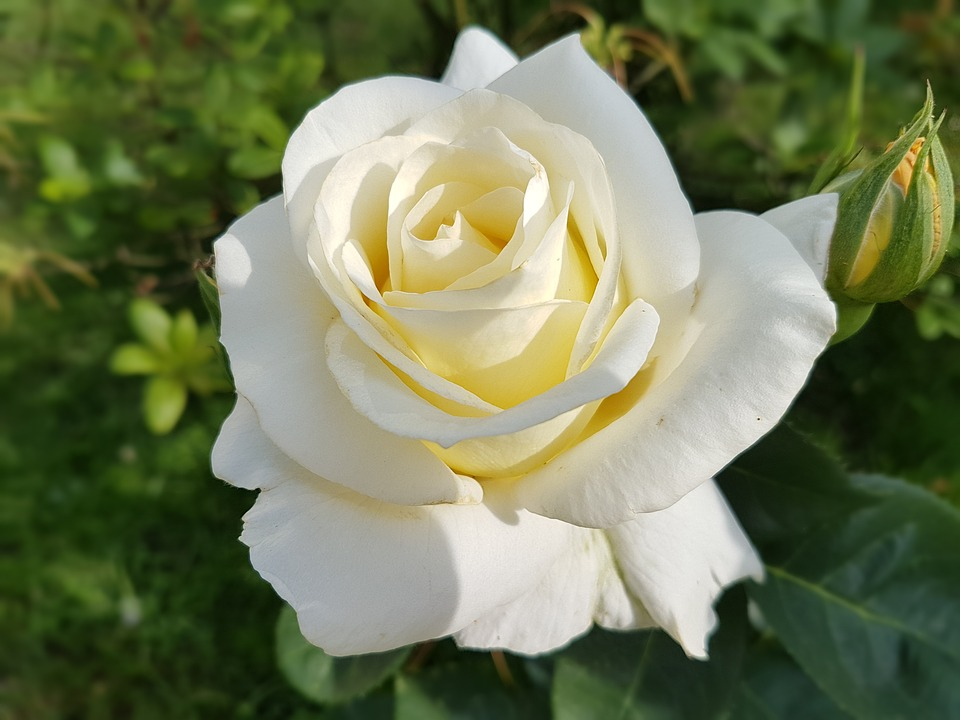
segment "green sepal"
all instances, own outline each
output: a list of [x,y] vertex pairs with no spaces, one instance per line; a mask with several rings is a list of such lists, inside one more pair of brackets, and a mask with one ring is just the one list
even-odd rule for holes
[[830,346],[836,345],[857,333],[864,326],[871,316],[876,306],[874,303],[863,303],[856,301],[844,299],[840,299],[835,302],[837,309],[837,329],[830,341]]
[[[934,201],[940,224],[936,237],[936,244],[931,250],[931,259],[919,282],[918,286],[930,279],[939,268],[949,246],[955,221],[955,193],[954,180],[949,161],[938,136],[934,133],[931,141],[927,142],[930,146],[929,155],[936,195]],[[942,115],[939,122],[944,121]]]
[[195,274],[200,294],[204,305],[209,315],[218,336],[220,332],[222,317],[220,306],[219,290],[215,279],[208,274],[205,270],[197,267]]

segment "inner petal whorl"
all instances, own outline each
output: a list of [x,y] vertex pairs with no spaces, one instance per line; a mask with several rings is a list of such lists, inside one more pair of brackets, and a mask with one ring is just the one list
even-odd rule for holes
[[[585,137],[547,122],[514,100],[489,93],[469,93],[413,123],[401,136],[391,136],[344,155],[328,179],[316,226],[328,267],[317,275],[332,290],[346,327],[363,344],[348,351],[345,336],[329,345],[328,363],[357,410],[387,430],[423,439],[449,466],[467,474],[486,477],[510,475],[547,460],[577,438],[604,397],[622,390],[644,362],[657,325],[625,312],[629,302],[620,285],[620,249],[617,216],[603,160]],[[363,204],[332,202],[348,196],[350,186],[365,189]],[[373,362],[384,384],[393,378],[391,392],[375,390]],[[620,334],[631,342],[607,342],[616,323]],[[427,415],[436,420],[428,432]]]

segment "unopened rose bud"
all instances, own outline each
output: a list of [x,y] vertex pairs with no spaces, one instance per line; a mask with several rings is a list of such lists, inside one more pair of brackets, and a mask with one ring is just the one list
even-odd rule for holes
[[954,216],[954,187],[949,165],[937,134],[942,118],[934,122],[932,93],[928,92],[926,102],[912,123],[882,154],[864,169],[842,176],[826,187],[824,192],[839,192],[838,218],[832,240],[826,285],[838,304],[887,302],[901,299],[924,283],[939,267],[947,247]]

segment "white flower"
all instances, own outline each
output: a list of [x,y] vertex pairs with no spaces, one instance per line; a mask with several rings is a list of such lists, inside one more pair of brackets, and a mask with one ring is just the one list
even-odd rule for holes
[[835,196],[811,197],[759,217],[727,211],[693,216],[662,146],[639,109],[584,53],[577,38],[567,38],[520,62],[490,34],[474,29],[462,33],[442,82],[391,76],[346,87],[309,113],[290,141],[283,162],[284,194],[241,218],[216,245],[217,274],[222,296],[223,329],[239,399],[213,450],[216,474],[239,487],[262,490],[242,532],[255,567],[296,610],[305,637],[334,655],[373,652],[452,634],[460,645],[535,654],[556,649],[596,624],[611,628],[664,627],[691,656],[702,657],[716,620],[711,604],[724,587],[763,569],[711,477],[773,426],[794,398],[834,329],[834,311],[819,282],[835,212]]

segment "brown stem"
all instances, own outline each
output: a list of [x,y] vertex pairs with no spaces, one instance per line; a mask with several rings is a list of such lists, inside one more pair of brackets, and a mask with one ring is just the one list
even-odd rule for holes
[[508,687],[515,687],[516,683],[503,652],[498,650],[492,650],[490,655],[496,671],[501,681]]

